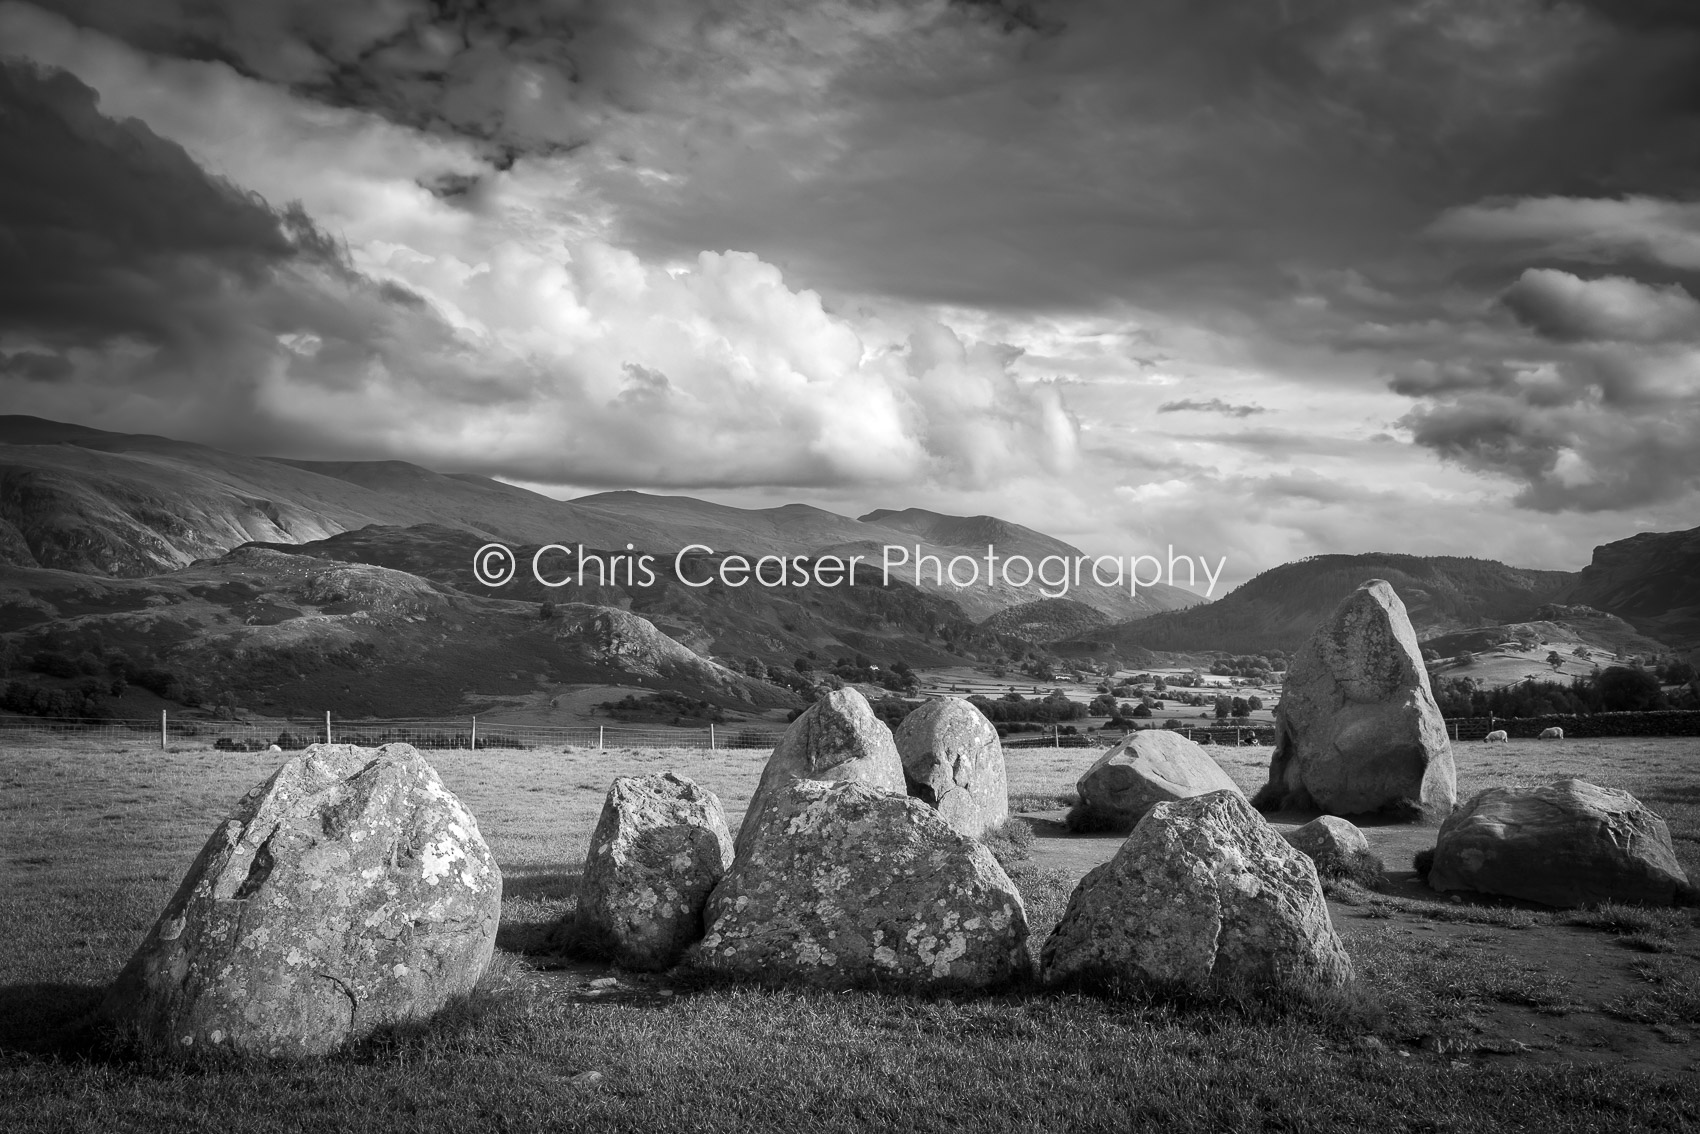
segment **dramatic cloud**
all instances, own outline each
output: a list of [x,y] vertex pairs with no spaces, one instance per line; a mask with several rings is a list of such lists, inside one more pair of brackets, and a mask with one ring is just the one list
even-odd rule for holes
[[[5,50],[67,73],[9,70],[3,143],[41,158],[0,190],[1,394],[21,411],[295,456],[393,457],[553,486],[716,490],[731,502],[817,501],[849,512],[885,503],[998,513],[1107,549],[1183,531],[1245,558],[1247,573],[1275,557],[1422,543],[1571,567],[1621,508],[1621,526],[1671,524],[1693,514],[1700,225],[1691,170],[1700,135],[1700,20],[1658,0],[1324,0],[951,2],[947,0],[521,0],[500,4],[251,0],[0,0]],[[1573,541],[1548,534],[1561,511]]]
[[1681,285],[1650,286],[1619,275],[1586,280],[1564,271],[1553,269],[1527,269],[1501,297],[1501,302],[1521,321],[1544,336],[1561,341],[1619,341],[1654,342],[1700,338],[1700,304]]
[[203,439],[352,456],[389,455],[554,483],[678,486],[928,481],[973,486],[1028,470],[1055,475],[1073,464],[1077,427],[1051,385],[1016,380],[1008,367],[1020,351],[961,340],[945,325],[914,315],[878,342],[825,310],[817,294],[788,287],[777,269],[746,253],[702,253],[690,267],[665,270],[592,238],[553,251],[499,232],[486,233],[475,262],[445,249],[395,249],[365,273],[297,208],[280,210],[207,174],[179,147],[139,124],[101,116],[93,91],[68,74],[7,65],[0,141],[35,155],[5,197],[6,376],[23,380],[16,392],[30,411],[52,415],[84,401],[78,416],[105,424],[169,429]]

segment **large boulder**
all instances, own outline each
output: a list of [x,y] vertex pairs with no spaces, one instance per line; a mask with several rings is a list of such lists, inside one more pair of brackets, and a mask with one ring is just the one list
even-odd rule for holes
[[1111,860],[1087,874],[1073,893],[1064,916],[1042,948],[1043,976],[1048,983],[1130,982],[1185,989],[1341,986],[1352,978],[1352,965],[1331,923],[1318,875],[1310,859],[1284,841],[1239,793],[1225,790],[1152,806]]
[[1077,782],[1078,800],[1076,822],[1081,817],[1089,818],[1091,826],[1128,831],[1156,804],[1224,790],[1241,793],[1241,789],[1199,745],[1173,731],[1164,729],[1142,729],[1130,733],[1096,760]]
[[889,728],[876,717],[864,697],[852,688],[831,691],[807,709],[784,733],[765,766],[735,842],[736,852],[742,855],[753,830],[752,820],[772,793],[798,779],[861,783],[877,790],[906,795],[903,767]]
[[1455,767],[1444,721],[1434,699],[1414,631],[1401,600],[1386,581],[1372,579],[1345,600],[1291,660],[1276,713],[1276,740],[1267,784],[1254,796],[1253,805],[1266,810],[1318,810],[1343,817],[1376,813],[1398,818],[1440,822],[1456,802]]
[[745,822],[754,835],[710,897],[706,934],[689,955],[692,966],[743,978],[836,987],[864,984],[960,989],[995,987],[1028,970],[1027,923],[1021,896],[991,853],[981,843],[957,832],[937,812],[918,800],[853,783],[795,780],[768,794],[760,813]]
[[491,961],[500,913],[502,876],[472,816],[413,747],[394,743],[378,749],[319,744],[291,759],[243,800],[213,834],[157,922],[108,992],[104,1015],[170,1051],[230,1050],[267,1056],[302,1057],[324,1054],[385,1025],[427,1017],[476,984]]
[[1005,759],[996,729],[979,709],[961,698],[932,699],[907,715],[895,731],[894,739],[910,794],[935,808],[957,831],[975,838],[1006,821],[1009,813]]
[[620,777],[613,782],[592,838],[573,922],[575,943],[583,950],[610,957],[628,968],[658,970],[670,968],[703,932],[703,912],[709,895],[732,861],[733,843],[719,798],[687,779],[670,772],[638,777]]
[[1467,801],[1441,827],[1428,876],[1429,886],[1438,891],[1466,890],[1501,895],[1568,909],[1610,901],[1667,905],[1690,892],[1687,876],[1675,857],[1667,824],[1628,793],[1570,779],[1535,788],[1490,788]]

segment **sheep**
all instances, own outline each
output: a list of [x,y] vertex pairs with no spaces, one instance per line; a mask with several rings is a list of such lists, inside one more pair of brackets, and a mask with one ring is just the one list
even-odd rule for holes
[[1539,739],[1545,740],[1554,739],[1563,739],[1564,735],[1563,728],[1554,726],[1544,729],[1539,735]]
[[1495,730],[1490,732],[1484,737],[1484,741],[1488,743],[1498,742],[1509,743],[1508,733],[1504,730]]

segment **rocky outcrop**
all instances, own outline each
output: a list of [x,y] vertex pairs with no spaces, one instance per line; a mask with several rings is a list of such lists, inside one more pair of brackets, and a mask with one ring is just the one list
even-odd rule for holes
[[1687,875],[1676,859],[1666,823],[1627,792],[1571,779],[1536,788],[1491,788],[1480,793],[1461,806],[1441,827],[1428,876],[1429,885],[1437,891],[1475,891],[1512,897],[1563,908],[1581,907],[1607,901],[1667,905],[1689,892]]
[[1042,949],[1043,974],[1048,983],[1130,982],[1185,989],[1341,986],[1352,978],[1352,966],[1331,922],[1315,868],[1310,860],[1280,837],[1240,794],[1226,790],[1153,805],[1111,860],[1088,873],[1072,895],[1066,913]]
[[474,986],[491,961],[500,913],[501,875],[472,817],[412,746],[394,743],[375,750],[348,745],[313,745],[247,796],[213,834],[163,913],[107,994],[104,1015],[174,1054],[219,1049],[269,1056],[300,1057],[324,1054],[385,1025],[425,1018]]
[[1020,894],[987,848],[955,830],[934,810],[918,800],[854,783],[794,780],[774,788],[745,826],[752,836],[708,901],[706,937],[688,955],[691,966],[746,979],[838,987],[867,984],[939,989],[995,988],[1027,970],[1027,922]]
[[1147,729],[1132,732],[1105,753],[1077,781],[1079,817],[1090,819],[1089,826],[1129,831],[1154,804],[1225,790],[1241,794],[1241,789],[1199,745],[1171,730]]
[[572,937],[579,950],[609,957],[630,969],[661,970],[671,967],[703,932],[703,913],[709,895],[732,861],[733,845],[719,798],[684,777],[668,772],[647,776],[617,778],[610,789],[593,836],[579,890]]
[[1347,598],[1291,661],[1276,714],[1277,737],[1268,782],[1252,800],[1258,808],[1312,810],[1345,816],[1376,814],[1438,822],[1449,813],[1456,799],[1455,768],[1443,718],[1435,702],[1414,633],[1402,602],[1386,582],[1372,579]]
[[934,698],[908,714],[893,734],[910,794],[935,808],[956,831],[975,838],[1004,822],[1009,815],[1005,759],[996,729],[976,707],[960,698]]
[[861,783],[880,791],[906,794],[903,767],[890,730],[873,713],[865,698],[854,689],[847,688],[828,692],[793,722],[776,746],[763,771],[736,840],[736,850],[741,856],[755,827],[752,821],[771,794],[798,779]]

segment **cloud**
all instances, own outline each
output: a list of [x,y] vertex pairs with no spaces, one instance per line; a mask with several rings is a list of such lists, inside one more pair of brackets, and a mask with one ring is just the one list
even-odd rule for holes
[[1521,322],[1548,338],[1565,342],[1588,341],[1620,341],[1655,342],[1700,337],[1700,304],[1681,285],[1651,286],[1623,276],[1607,276],[1586,280],[1563,270],[1530,268],[1500,296],[1500,302]]
[[1168,413],[1188,411],[1217,413],[1236,418],[1242,418],[1256,414],[1269,412],[1266,408],[1251,404],[1231,404],[1219,398],[1214,398],[1207,401],[1188,399],[1163,403],[1158,406],[1157,413]]
[[411,184],[400,202],[409,244],[370,238],[357,251],[325,232],[298,205],[280,209],[205,172],[181,147],[136,122],[102,116],[93,90],[68,74],[7,65],[2,142],[33,157],[3,201],[4,390],[29,412],[302,456],[393,457],[541,482],[632,486],[934,482],[974,487],[1033,472],[1054,475],[1073,467],[1079,429],[1054,384],[1018,378],[1011,369],[1019,350],[957,336],[947,325],[914,311],[879,326],[858,325],[829,312],[816,292],[789,287],[778,269],[745,252],[701,252],[691,264],[661,267],[567,226],[545,239],[467,214]]
[[1536,197],[1490,200],[1448,209],[1427,228],[1430,235],[1451,240],[1526,244],[1547,257],[1592,261],[1631,258],[1688,270],[1700,270],[1700,204],[1631,194],[1620,198]]

